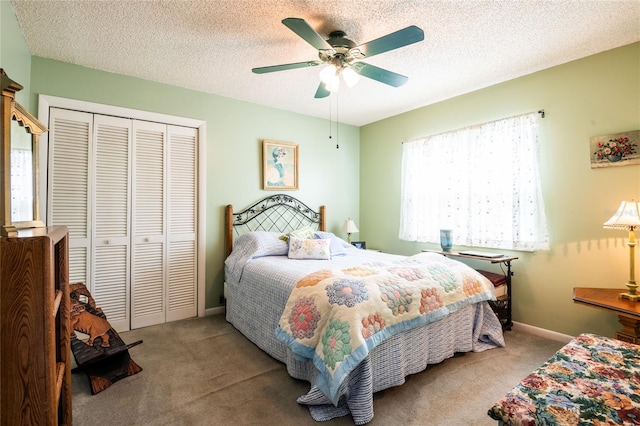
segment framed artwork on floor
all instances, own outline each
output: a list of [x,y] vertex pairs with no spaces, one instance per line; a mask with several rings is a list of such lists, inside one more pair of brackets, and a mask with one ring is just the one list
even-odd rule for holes
[[263,142],[263,190],[298,190],[298,144],[265,140]]

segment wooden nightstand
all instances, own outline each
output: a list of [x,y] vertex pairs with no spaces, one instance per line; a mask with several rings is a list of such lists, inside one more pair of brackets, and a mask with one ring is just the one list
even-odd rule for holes
[[615,333],[615,339],[636,344],[640,344],[640,302],[635,302],[619,298],[620,293],[625,292],[627,289],[594,288],[574,287],[573,302],[606,310],[617,314],[619,321],[623,328]]
[[494,264],[502,264],[506,266],[506,271],[501,268],[501,271],[504,275],[506,281],[507,291],[505,295],[498,297],[496,301],[490,301],[489,303],[501,322],[503,330],[510,330],[513,324],[512,319],[512,279],[513,273],[511,270],[511,262],[519,257],[510,256],[492,257],[488,257],[465,254],[453,251],[446,251],[424,249],[423,252],[435,252],[447,257],[461,258],[487,262]]

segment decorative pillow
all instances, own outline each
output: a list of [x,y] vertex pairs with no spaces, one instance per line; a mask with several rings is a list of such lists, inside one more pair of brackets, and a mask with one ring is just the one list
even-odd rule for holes
[[345,241],[339,238],[332,233],[328,232],[323,232],[319,231],[314,234],[316,239],[330,239],[330,248],[331,256],[345,255],[346,251],[345,247],[348,247],[348,243]]
[[280,239],[288,243],[289,235],[293,235],[300,239],[312,239],[316,238],[314,230],[309,226],[305,226],[287,234],[281,235]]
[[301,239],[290,233],[289,240],[289,248],[288,257],[291,259],[319,259],[326,260],[330,259],[330,239]]

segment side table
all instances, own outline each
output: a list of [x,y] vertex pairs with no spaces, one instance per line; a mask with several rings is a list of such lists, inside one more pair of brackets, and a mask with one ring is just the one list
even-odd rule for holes
[[640,344],[640,302],[635,302],[619,298],[619,294],[628,290],[624,289],[597,288],[592,288],[574,287],[573,302],[602,309],[618,314],[618,319],[623,328],[615,333],[615,338],[619,340],[636,344]]
[[492,264],[502,264],[506,266],[506,271],[502,270],[505,276],[507,288],[507,295],[498,297],[496,301],[489,301],[492,307],[496,313],[502,324],[503,330],[511,330],[513,324],[512,319],[512,276],[514,275],[511,269],[511,262],[518,259],[518,257],[510,256],[492,257],[488,257],[465,254],[453,251],[448,251],[430,250],[426,249],[422,252],[434,252],[447,257],[470,259],[480,261],[489,262]]

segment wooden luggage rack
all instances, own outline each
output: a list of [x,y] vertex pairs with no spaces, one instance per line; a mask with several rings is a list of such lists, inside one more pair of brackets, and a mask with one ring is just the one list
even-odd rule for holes
[[[71,316],[71,347],[77,366],[71,373],[82,372],[87,374],[90,381],[92,394],[96,394],[104,390],[117,381],[142,371],[141,367],[132,360],[128,350],[142,343],[142,339],[126,345],[118,334],[111,326],[101,308],[97,307],[93,298],[83,283],[70,284]],[[77,337],[75,331],[88,335],[88,340],[84,341]]]

